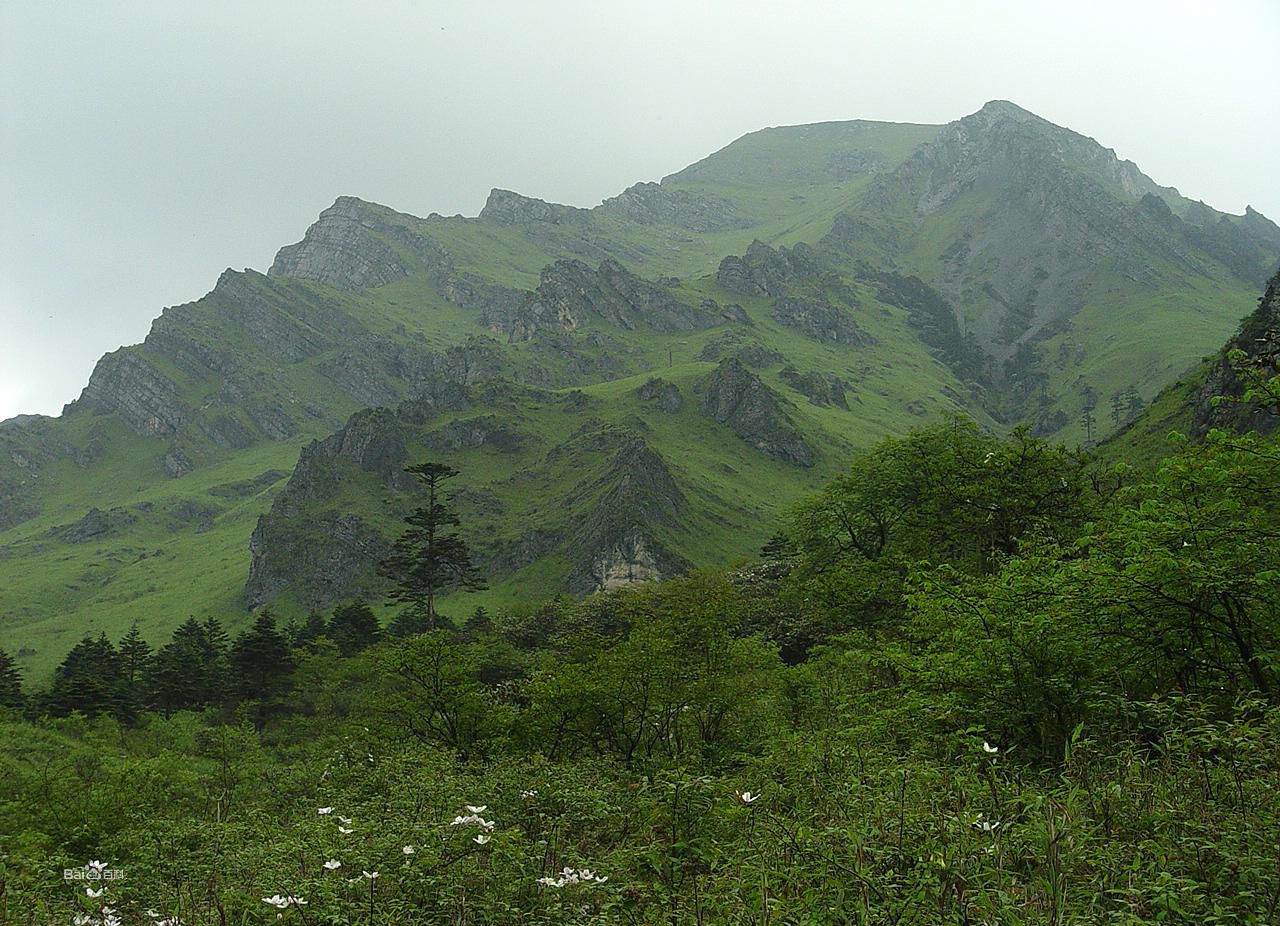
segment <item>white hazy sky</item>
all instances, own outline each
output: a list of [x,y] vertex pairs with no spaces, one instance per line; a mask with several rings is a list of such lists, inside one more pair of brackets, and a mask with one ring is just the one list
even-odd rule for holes
[[1280,67],[1279,0],[1044,2],[1037,0],[845,0],[841,2],[481,0],[415,2],[96,2],[0,0],[0,419],[22,412],[56,413],[80,391],[100,354],[142,339],[162,306],[190,301],[207,292],[225,266],[264,268],[338,195],[351,194],[415,213],[476,214],[492,186],[587,207],[639,180],[657,179],[763,126],[858,118],[943,123],[973,111],[990,99],[1005,98],[1113,147],[1158,181],[1235,214],[1250,204],[1280,222]]

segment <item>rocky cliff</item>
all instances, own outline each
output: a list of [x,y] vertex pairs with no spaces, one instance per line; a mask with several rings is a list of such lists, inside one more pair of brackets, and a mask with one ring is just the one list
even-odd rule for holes
[[759,378],[734,357],[721,362],[703,386],[700,407],[702,413],[731,428],[733,432],[758,451],[797,466],[808,467],[814,465],[815,452],[796,428],[792,420],[783,409],[781,401]]

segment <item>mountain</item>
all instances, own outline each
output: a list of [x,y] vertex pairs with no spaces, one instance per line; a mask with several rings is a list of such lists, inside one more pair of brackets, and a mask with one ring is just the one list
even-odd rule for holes
[[1026,421],[1039,433],[1071,441],[1090,440],[1130,419],[1167,384],[1228,338],[1280,256],[1280,229],[1256,211],[1230,217],[1160,186],[1100,144],[1002,101],[945,126],[847,122],[759,130],[658,183],[638,183],[589,210],[495,189],[478,217],[413,216],[349,197],[338,198],[296,243],[282,248],[267,273],[227,270],[203,299],[163,310],[143,343],[107,354],[61,417],[20,416],[0,425],[0,641],[30,674],[45,672],[88,630],[118,635],[134,620],[157,641],[188,615],[221,617],[234,629],[265,604],[287,615],[382,591],[373,568],[417,499],[402,466],[431,456],[459,467],[456,504],[492,588],[445,607],[497,606],[649,579],[752,555],[784,508],[840,470],[852,450],[950,412],[965,412],[995,431]]

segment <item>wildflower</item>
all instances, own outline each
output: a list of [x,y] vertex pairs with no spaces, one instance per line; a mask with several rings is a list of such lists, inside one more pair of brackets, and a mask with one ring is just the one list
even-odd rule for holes
[[105,891],[105,887],[95,890],[89,887],[85,887],[86,895],[90,898],[96,898],[101,896]]
[[535,790],[522,790],[519,795],[524,799],[531,800],[537,797],[538,792]]
[[985,753],[990,754],[995,754],[999,752],[999,748],[984,740],[982,748]]
[[107,863],[96,860],[94,860],[87,863],[86,867],[100,873],[107,867]]
[[347,826],[351,826],[352,820],[349,818],[343,817],[339,815],[337,818],[340,823]]
[[537,879],[537,883],[548,887],[561,888],[568,886],[587,883],[604,883],[608,881],[608,877],[598,875],[589,869],[574,869],[570,867],[565,867],[559,877],[545,877]]
[[371,872],[366,870],[362,870],[362,876],[366,879],[371,881],[377,879],[379,876],[379,872],[375,871]]
[[738,792],[734,795],[738,801],[745,805],[749,805],[759,799],[760,795],[757,793],[754,794],[748,790],[746,791]]
[[407,856],[415,853],[415,848],[411,845],[405,845],[402,850],[403,854]]
[[483,834],[479,834],[472,838],[474,842],[482,846],[488,843],[491,839],[490,835]]
[[979,813],[973,822],[972,826],[985,832],[993,832],[998,829],[1002,824],[998,821],[990,821],[983,819],[984,815]]
[[344,834],[351,834],[354,830],[340,825],[338,828],[339,833]]
[[335,859],[331,859],[323,863],[323,867],[327,870],[333,871],[341,867],[341,862]]
[[330,806],[331,807],[326,807],[318,808],[318,815],[328,815],[333,814],[334,808]]
[[495,825],[495,821],[486,821],[475,812],[467,816],[457,816],[451,821],[451,825],[457,826],[462,825],[477,825],[491,831]]
[[90,926],[93,922],[93,918],[86,914],[75,914],[72,921],[74,926]]
[[467,810],[472,814],[480,814],[487,810],[487,805],[474,806],[470,805],[465,805]]
[[269,898],[262,898],[263,902],[273,906],[279,909],[283,909],[290,905],[288,899],[277,894]]

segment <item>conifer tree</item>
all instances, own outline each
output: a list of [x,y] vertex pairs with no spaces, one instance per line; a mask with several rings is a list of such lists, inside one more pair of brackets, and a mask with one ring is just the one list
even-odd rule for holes
[[55,671],[52,685],[45,699],[48,710],[55,715],[64,715],[77,711],[91,716],[106,713],[126,716],[128,712],[127,683],[120,655],[104,633],[95,638],[86,635],[68,654]]
[[311,610],[308,615],[306,621],[298,628],[296,633],[291,639],[292,646],[296,649],[303,649],[308,648],[319,638],[330,635],[330,628],[322,613],[317,610]]
[[376,643],[381,635],[381,629],[374,613],[364,602],[353,602],[335,610],[328,628],[328,634],[344,656],[350,656]]
[[478,591],[485,586],[471,560],[469,548],[463,539],[451,529],[459,525],[460,519],[447,505],[442,485],[459,473],[447,464],[430,462],[405,468],[421,482],[427,492],[427,503],[416,509],[405,519],[409,527],[394,545],[393,552],[379,567],[379,573],[396,581],[396,587],[387,595],[391,600],[409,605],[410,618],[403,629],[420,618],[426,629],[433,629],[440,622],[435,607],[435,597],[449,586]]
[[200,625],[192,616],[175,630],[170,643],[161,648],[152,658],[145,676],[148,703],[166,716],[180,710],[193,710],[223,702],[228,688],[225,652],[225,632],[213,618]]
[[141,682],[147,665],[152,655],[152,649],[141,636],[139,626],[135,620],[126,636],[120,640],[119,648],[123,669],[128,683],[131,687]]
[[259,614],[252,626],[237,638],[231,649],[231,663],[236,692],[241,698],[259,701],[268,701],[281,692],[292,666],[292,660],[287,640],[277,627],[275,616],[267,609]]
[[14,661],[5,651],[0,650],[0,708],[21,709],[25,703],[21,682],[21,674]]

